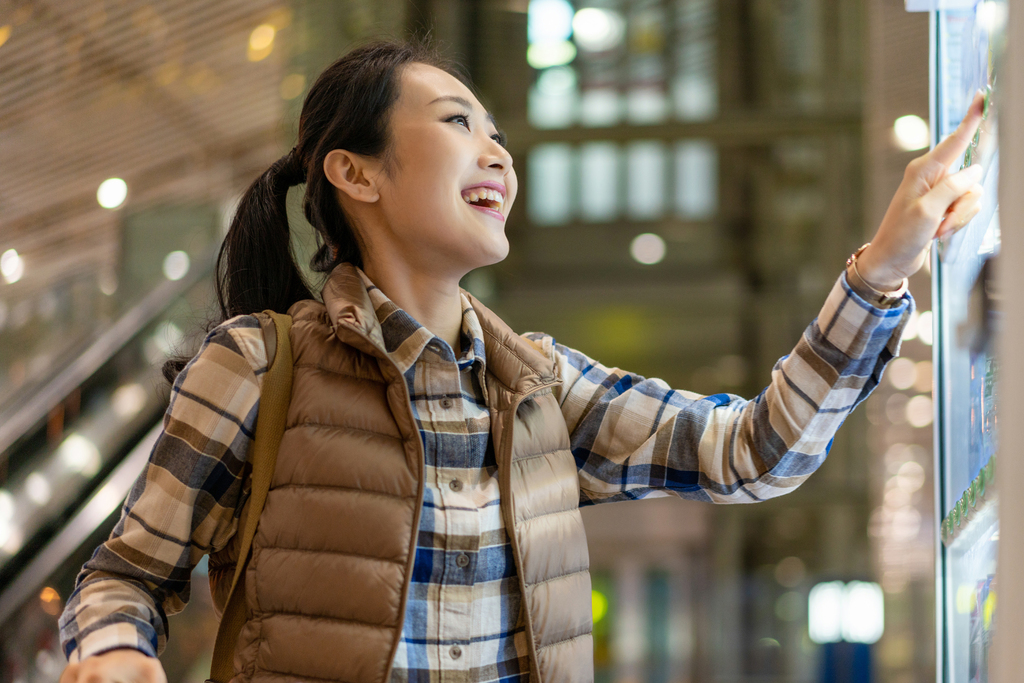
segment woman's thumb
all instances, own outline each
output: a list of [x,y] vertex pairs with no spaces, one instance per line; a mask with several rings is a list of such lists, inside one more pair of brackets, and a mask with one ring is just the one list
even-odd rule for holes
[[983,167],[979,164],[975,164],[967,168],[946,177],[926,194],[921,200],[930,214],[942,217],[951,205],[968,192],[981,181],[984,171]]

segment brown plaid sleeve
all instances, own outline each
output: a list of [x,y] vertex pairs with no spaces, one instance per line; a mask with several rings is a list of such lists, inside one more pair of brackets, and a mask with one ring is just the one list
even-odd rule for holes
[[117,648],[133,648],[155,657],[163,648],[168,634],[167,615],[179,612],[189,600],[191,571],[204,555],[222,549],[236,532],[238,515],[246,496],[245,462],[254,433],[261,383],[267,364],[264,342],[256,317],[240,315],[211,330],[199,352],[176,379],[162,429],[146,467],[130,491],[112,535],[83,567],[59,623],[64,652],[72,663]]

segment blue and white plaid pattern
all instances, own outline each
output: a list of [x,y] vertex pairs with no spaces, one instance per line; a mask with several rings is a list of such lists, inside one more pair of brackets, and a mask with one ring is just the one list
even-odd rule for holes
[[[885,364],[895,356],[913,301],[909,294],[889,309],[873,307],[848,286],[844,273],[792,353],[776,363],[770,385],[753,401],[726,394],[706,396],[671,389],[663,382],[605,366],[543,334],[528,335],[555,361],[562,383],[556,390],[578,467],[583,504],[640,498],[654,490],[711,502],[753,502],[790,492],[823,462],[833,435],[850,411],[876,386]],[[393,681],[437,682],[443,671],[469,683],[497,681],[523,683],[529,679],[517,577],[500,511],[484,386],[486,361],[479,323],[465,298],[460,357],[366,281],[388,353],[404,373],[424,444],[426,491],[409,601]],[[189,594],[188,575],[203,554],[223,548],[237,530],[237,510],[243,501],[242,464],[250,444],[267,357],[256,319],[242,315],[216,328],[175,384],[162,435],[124,509],[121,524],[85,566],[61,619],[61,639],[71,662],[118,647],[132,647],[155,656],[166,641],[166,615],[180,611]]]
[[521,602],[515,565],[501,512],[496,461],[490,438],[490,417],[486,403],[486,364],[482,330],[468,299],[464,298],[460,358],[449,346],[399,308],[364,276],[364,280],[381,329],[386,351],[404,375],[424,448],[425,492],[406,617],[391,679],[394,683],[436,681],[441,670],[469,682],[499,681],[511,683],[528,680],[528,646],[520,608]]
[[574,350],[555,343],[548,335],[527,335],[544,347],[557,364],[562,383],[556,390],[571,437],[571,446],[579,471],[582,505],[638,498],[658,489],[686,498],[719,503],[757,502],[786,493],[798,486],[824,461],[833,437],[847,415],[875,389],[885,365],[898,353],[902,330],[914,305],[909,293],[892,308],[873,307],[849,287],[844,274],[835,285],[815,322],[809,325],[791,354],[779,360],[772,371],[772,383],[752,401],[730,394],[703,395],[671,389],[665,382],[607,367]]

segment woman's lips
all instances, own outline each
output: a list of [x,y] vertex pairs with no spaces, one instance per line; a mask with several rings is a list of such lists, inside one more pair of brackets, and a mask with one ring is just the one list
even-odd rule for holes
[[468,204],[469,207],[489,215],[503,222],[505,221],[505,216],[501,212],[494,209],[482,206],[472,204]]

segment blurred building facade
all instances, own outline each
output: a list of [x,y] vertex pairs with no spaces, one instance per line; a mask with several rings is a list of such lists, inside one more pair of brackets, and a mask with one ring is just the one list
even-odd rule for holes
[[[466,66],[483,100],[507,132],[520,179],[520,202],[507,226],[513,250],[507,262],[472,274],[464,284],[520,331],[542,330],[600,360],[691,390],[755,396],[816,314],[849,254],[871,235],[914,152],[900,150],[891,137],[894,119],[912,113],[927,119],[927,24],[895,0],[424,0],[106,2],[29,3],[5,9],[0,24],[0,251],[17,250],[25,274],[0,287],[0,412],[13,415],[64,365],[168,282],[182,283],[166,300],[176,302],[98,388],[88,386],[47,414],[42,430],[1,445],[0,486],[15,489],[40,452],[58,452],[93,401],[114,401],[112,387],[139,386],[147,397],[132,415],[159,415],[162,383],[152,367],[201,329],[209,303],[209,263],[238,193],[293,144],[302,97],[321,69],[354,44],[371,37],[426,36]],[[809,589],[823,581],[879,581],[886,592],[886,631],[874,650],[876,681],[915,683],[934,679],[930,432],[920,398],[930,395],[927,340],[908,333],[902,366],[841,429],[825,465],[796,493],[760,505],[717,507],[668,498],[593,507],[584,511],[593,558],[597,680],[632,682],[822,681],[823,649],[808,637]],[[3,632],[3,681],[55,681],[63,664],[55,639],[55,603],[67,595],[88,548],[68,558],[37,599],[17,606],[18,633]],[[202,575],[195,576],[192,605],[170,622],[171,642],[163,658],[171,682],[204,680],[216,625]],[[1,539],[11,562],[0,566],[0,588],[10,585],[47,540],[45,528],[26,540]],[[127,181],[128,199],[113,211],[97,205],[97,186],[111,176]],[[929,309],[927,273],[911,284],[921,311]],[[293,229],[297,254],[309,254],[309,227]],[[88,540],[101,541],[116,517],[108,512]],[[113,472],[114,455],[89,476]]]

